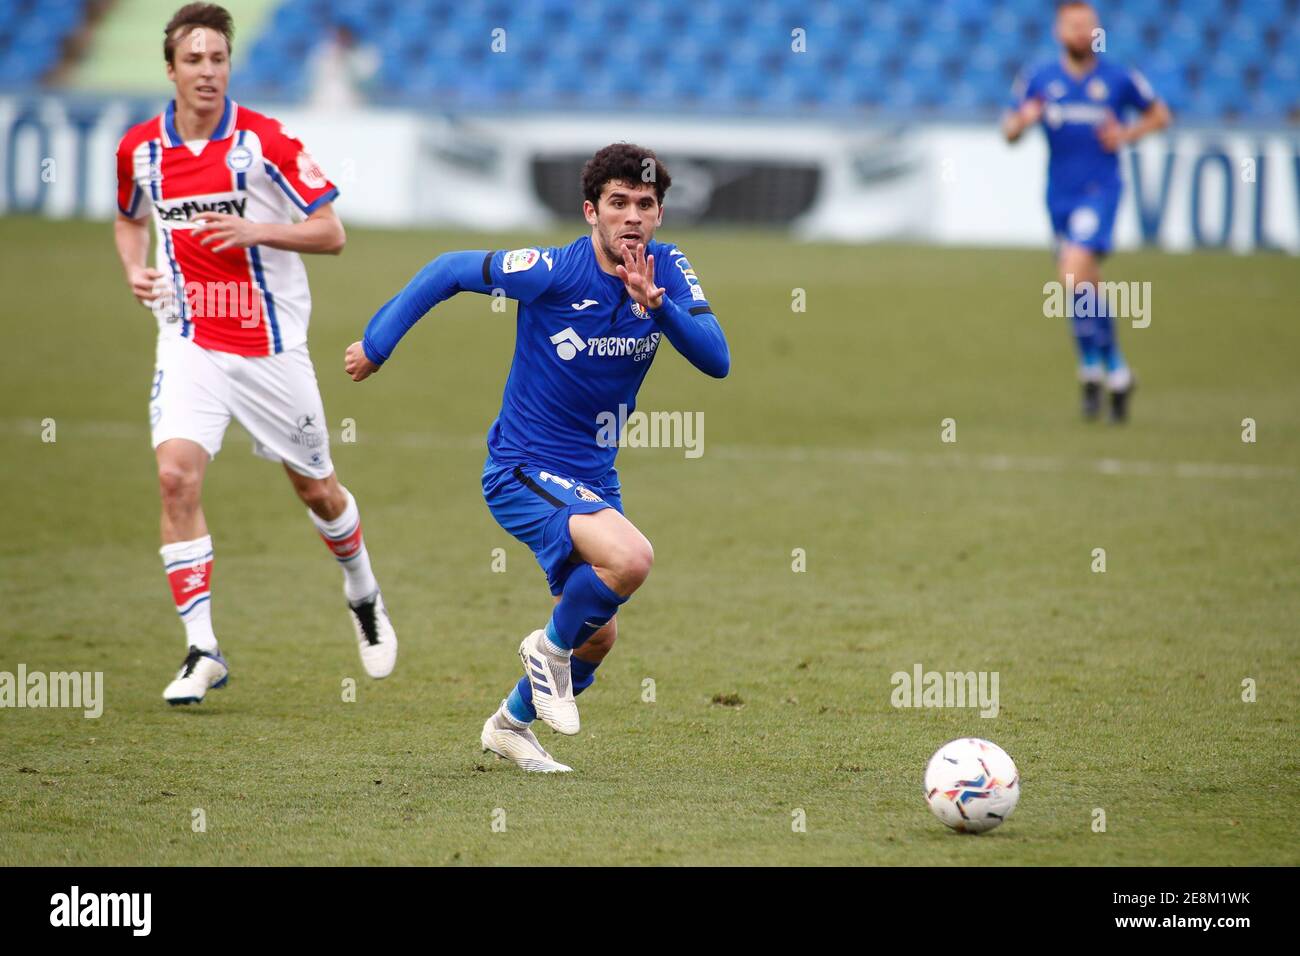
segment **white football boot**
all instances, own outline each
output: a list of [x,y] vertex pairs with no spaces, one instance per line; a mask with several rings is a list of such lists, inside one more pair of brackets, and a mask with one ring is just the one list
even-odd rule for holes
[[397,638],[381,594],[378,589],[373,595],[359,602],[349,604],[350,615],[358,643],[359,651],[364,668],[371,678],[380,679],[390,675],[394,668],[397,656]]
[[227,663],[219,652],[205,652],[192,645],[176,677],[164,690],[163,697],[170,705],[185,705],[201,702],[209,689],[221,689],[227,685],[229,673]]
[[555,760],[540,744],[530,728],[515,725],[505,716],[506,704],[504,699],[497,711],[486,720],[481,735],[481,743],[484,753],[491,751],[500,758],[512,761],[525,772],[558,773],[571,772],[571,768]]
[[560,734],[575,735],[580,731],[580,721],[572,686],[569,650],[562,657],[546,650],[544,630],[536,630],[526,637],[519,647],[519,655],[532,689],[534,707],[539,717]]

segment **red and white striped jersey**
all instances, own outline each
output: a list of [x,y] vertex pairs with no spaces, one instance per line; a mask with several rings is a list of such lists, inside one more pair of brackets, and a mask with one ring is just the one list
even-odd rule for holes
[[273,119],[227,100],[214,136],[196,153],[178,136],[172,102],[163,114],[129,129],[117,149],[118,206],[122,215],[138,220],[152,212],[157,234],[156,267],[169,278],[175,295],[170,305],[157,309],[161,334],[180,334],[206,349],[255,356],[279,353],[306,342],[311,303],[305,267],[297,253],[260,246],[213,253],[192,231],[193,222],[207,212],[231,213],[255,222],[294,223],[337,197],[338,189],[327,179],[300,142]]

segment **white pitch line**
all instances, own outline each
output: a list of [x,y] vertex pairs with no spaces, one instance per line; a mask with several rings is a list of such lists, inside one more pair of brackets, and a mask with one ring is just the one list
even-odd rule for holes
[[[1177,461],[1165,462],[1107,458],[1089,460],[1002,454],[974,455],[954,450],[937,453],[914,453],[883,449],[866,449],[838,446],[773,446],[713,444],[704,453],[723,460],[765,462],[968,470],[995,472],[1094,474],[1109,477],[1140,477],[1229,480],[1293,480],[1300,476],[1300,470],[1286,466]],[[368,445],[387,444],[405,448],[451,451],[486,451],[485,436],[456,436],[419,432],[370,432],[358,428],[358,443]],[[57,423],[58,433],[83,438],[138,441],[147,447],[148,427],[120,421],[100,422],[66,421]],[[26,435],[39,443],[43,425],[35,419],[2,419],[0,430],[9,435]],[[652,449],[657,456],[671,454],[674,449]],[[340,443],[336,433],[330,437],[337,447]],[[642,455],[650,449],[631,449]]]

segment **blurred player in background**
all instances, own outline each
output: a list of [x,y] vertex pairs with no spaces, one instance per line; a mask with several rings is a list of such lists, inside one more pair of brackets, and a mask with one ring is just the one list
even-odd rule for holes
[[[389,675],[396,660],[396,639],[368,558],[355,499],[336,479],[329,453],[327,423],[306,342],[311,296],[299,252],[338,254],[346,237],[332,204],[338,193],[301,145],[274,120],[233,103],[227,96],[233,23],[228,12],[215,4],[196,3],[180,8],[165,28],[164,55],[176,97],[163,114],[128,130],[117,150],[118,202],[114,240],[132,293],[158,317],[157,364],[150,397],[150,418],[162,499],[162,560],[186,635],[187,657],[163,696],[171,704],[198,703],[210,688],[225,686],[229,671],[212,627],[210,593],[214,551],[200,501],[207,463],[217,454],[232,416],[253,435],[255,453],[281,463],[319,533],[344,570],[344,589],[365,669],[375,679]],[[157,230],[156,269],[147,267],[150,212]]]
[[721,379],[731,367],[727,343],[693,268],[678,248],[654,240],[671,177],[652,151],[623,142],[600,149],[582,169],[583,211],[592,231],[564,247],[444,253],[430,263],[371,319],[362,340],[348,347],[344,368],[361,382],[388,360],[403,335],[432,307],[462,291],[505,295],[518,301],[515,351],[499,415],[490,428],[482,484],[489,509],[503,528],[531,548],[545,573],[556,604],[545,628],[531,632],[518,647],[524,675],[483,727],[480,745],[530,772],[568,772],[542,747],[529,727],[537,716],[561,734],[577,734],[580,723],[575,697],[592,684],[595,671],[616,640],[616,612],[647,578],[654,556],[649,540],[624,515],[615,459],[618,444],[601,433],[602,416],[633,411],[638,390],[664,336],[699,370]]
[[[1015,143],[1029,126],[1042,122],[1049,148],[1047,203],[1057,246],[1058,275],[1067,290],[1073,287],[1072,322],[1079,353],[1084,417],[1093,421],[1100,413],[1103,381],[1110,398],[1109,418],[1113,423],[1125,422],[1136,381],[1119,348],[1112,317],[1100,289],[1100,261],[1111,251],[1113,226],[1121,191],[1118,149],[1170,124],[1170,112],[1139,72],[1116,65],[1097,55],[1095,44],[1101,34],[1095,9],[1081,0],[1059,4],[1054,31],[1062,49],[1061,59],[1021,72],[1012,91],[1011,108],[1001,124],[1007,141]],[[1122,119],[1131,109],[1141,115],[1129,126]]]

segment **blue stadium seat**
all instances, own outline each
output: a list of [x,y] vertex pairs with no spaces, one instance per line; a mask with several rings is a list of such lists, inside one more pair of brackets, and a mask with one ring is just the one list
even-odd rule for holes
[[1265,78],[1284,84],[1288,84],[1300,94],[1300,58],[1289,54],[1284,51],[1280,51],[1268,61],[1264,74]]
[[1054,19],[1054,5],[1050,3],[1045,3],[1040,0],[1004,0],[1003,4],[1006,8],[1015,12],[1023,19],[1032,19],[1041,23],[1048,24]]
[[990,104],[988,94],[976,84],[964,79],[950,87],[943,104],[945,109],[955,114],[978,113],[989,108]]
[[950,0],[944,5],[955,20],[964,28],[968,29],[986,25],[990,15],[990,4],[982,0]]
[[1251,13],[1238,15],[1220,35],[1217,47],[1219,54],[1230,56],[1243,65],[1256,63],[1267,54],[1264,32],[1257,23],[1253,10]]
[[951,11],[944,11],[937,14],[924,31],[920,40],[938,49],[943,57],[963,57],[969,54],[971,43],[971,28],[961,23]]
[[664,70],[667,85],[670,91],[670,97],[675,107],[683,103],[690,105],[701,100],[707,94],[710,83],[701,73],[690,72],[676,73]]
[[870,4],[865,21],[865,33],[877,42],[886,42],[901,35],[903,26],[903,18],[901,12],[901,4],[885,3]]
[[1267,122],[1280,122],[1285,121],[1295,105],[1292,99],[1280,91],[1261,88],[1250,95],[1248,102],[1248,109],[1251,120]]
[[982,99],[991,104],[993,108],[1000,109],[1008,99],[1014,78],[1014,72],[1008,69],[1000,59],[987,51],[978,51],[966,64],[963,73],[964,81],[978,91]]
[[1107,54],[1127,57],[1143,49],[1148,22],[1145,10],[1135,12],[1120,12],[1108,14],[1102,24],[1104,32],[1105,50]]
[[1022,20],[1016,12],[1006,7],[998,7],[988,13],[978,50],[991,48],[998,52],[1009,51],[1019,46],[1021,42],[1021,30]]
[[694,92],[699,107],[718,112],[731,112],[737,109],[755,107],[763,94],[763,90],[753,83],[746,83],[739,77],[730,73],[719,74],[712,82]]
[[1300,61],[1300,22],[1293,20],[1288,29],[1280,30],[1276,52],[1285,54]]
[[572,105],[579,100],[584,87],[584,79],[571,71],[562,71],[542,70],[530,79],[527,99],[539,105],[552,104],[563,108]]
[[1142,71],[1159,97],[1176,111],[1186,108],[1189,89],[1186,76],[1186,70],[1182,62],[1163,52],[1158,52],[1141,64]]
[[1288,117],[1300,110],[1300,60],[1289,59],[1284,54],[1273,58],[1268,67],[1260,76],[1256,93],[1262,101],[1268,102],[1275,101],[1279,104],[1282,116]]
[[1207,117],[1228,113],[1241,114],[1246,112],[1247,90],[1240,67],[1228,57],[1220,55],[1211,59],[1208,68],[1201,78],[1200,86],[1191,99],[1192,108],[1198,114]]
[[1192,62],[1202,57],[1206,48],[1203,30],[1196,20],[1184,15],[1178,15],[1171,21],[1166,29],[1158,35],[1159,49],[1184,62]]
[[[1196,21],[1204,25],[1209,25],[1222,20],[1225,15],[1227,4],[1222,0],[1178,0],[1177,5],[1181,15]],[[1254,0],[1246,0],[1248,4]]]
[[1287,0],[1248,0],[1248,3],[1243,3],[1239,14],[1246,13],[1258,24],[1261,29],[1265,29],[1271,26],[1284,24],[1289,18],[1295,16],[1295,6],[1293,2],[1289,14]]

